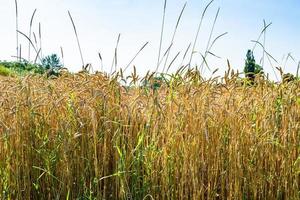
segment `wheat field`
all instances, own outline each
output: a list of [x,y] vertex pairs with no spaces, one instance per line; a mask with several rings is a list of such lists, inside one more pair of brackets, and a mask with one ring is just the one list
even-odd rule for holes
[[55,79],[47,79],[40,76],[0,77],[0,199],[227,199],[298,199],[300,195],[299,189],[300,181],[300,81],[276,84],[266,80],[259,80],[254,86],[240,85],[237,76],[226,75],[223,79],[203,79],[196,73],[191,71],[184,74],[177,74],[156,90],[149,87],[140,87],[133,77],[130,88],[119,84],[116,78],[100,74],[67,74]]

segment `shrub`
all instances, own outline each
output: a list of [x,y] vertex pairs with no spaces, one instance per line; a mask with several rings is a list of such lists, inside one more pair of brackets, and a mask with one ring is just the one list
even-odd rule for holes
[[11,70],[9,71],[13,71],[17,74],[20,75],[24,75],[29,73],[44,74],[46,71],[44,67],[40,65],[36,64],[33,64],[26,61],[17,62],[13,62],[4,61],[0,62],[0,65],[7,69]]
[[56,54],[51,54],[53,55],[47,56],[43,59],[42,58],[42,63],[40,64],[31,63],[25,60],[17,62],[15,62],[1,61],[0,64],[7,72],[8,68],[10,71],[14,71],[16,74],[21,75],[25,75],[29,73],[38,74],[44,74],[47,72],[48,77],[49,76],[53,76],[51,75],[58,76],[59,72],[62,67],[62,65],[59,58]]
[[160,88],[164,85],[168,85],[167,80],[164,76],[165,75],[161,74],[156,76],[149,78],[151,79],[145,79],[142,83],[142,87],[146,88],[150,88],[154,90],[158,90]]
[[2,65],[0,65],[0,75],[3,76],[10,76],[12,74],[11,70],[10,70]]

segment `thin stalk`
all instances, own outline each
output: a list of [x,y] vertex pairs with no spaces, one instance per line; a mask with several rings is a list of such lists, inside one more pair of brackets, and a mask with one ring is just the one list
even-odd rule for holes
[[[269,26],[270,27],[272,24],[272,22],[267,25],[265,26],[264,24],[264,27],[261,32],[257,40],[255,41],[259,41],[262,36]],[[257,43],[255,43],[252,49],[252,52],[255,50]]]
[[[35,9],[31,17],[30,24],[29,33],[29,37],[31,40],[32,27],[35,14],[37,10],[38,9]],[[30,61],[31,45],[29,41],[28,46],[28,61]]]
[[275,68],[270,59],[270,58],[277,63],[279,62],[271,55],[271,54],[266,51],[263,45],[264,44],[262,44],[258,41],[251,40],[251,42],[255,42],[253,43],[260,45],[263,49],[271,66],[274,74],[277,80],[278,81],[279,81],[278,77],[275,71]]
[[155,74],[158,70],[160,63],[160,59],[162,47],[163,38],[164,32],[165,20],[166,10],[167,4],[167,0],[165,0],[164,3],[163,16],[162,20],[162,24],[160,38],[159,50],[158,54],[157,65],[155,72]]
[[224,32],[226,33],[223,33],[216,37],[211,44],[207,52],[207,53],[212,55],[218,58],[220,58],[220,57],[212,53],[211,50],[213,46],[216,42],[217,40],[224,36],[228,34],[228,32]]
[[38,51],[34,60],[34,64],[38,63],[37,62],[37,60],[41,52],[41,47]]
[[[41,57],[43,57],[42,50],[42,29],[41,31],[42,27],[41,29],[41,23],[39,23],[39,39],[41,52],[40,53]],[[36,41],[36,36],[35,39]]]
[[208,50],[208,54],[209,54],[219,59],[222,57],[218,56],[215,54],[209,51]]
[[173,44],[172,42],[165,52],[161,58],[160,63],[159,61],[159,66],[160,66],[167,54],[170,50],[173,45]]
[[169,65],[166,72],[167,74],[169,70],[172,65],[178,57],[180,54],[180,52],[178,52]]
[[180,68],[182,66],[184,61],[191,46],[191,44],[190,42],[183,56],[182,61],[180,65]]
[[103,72],[103,61],[100,51],[98,54],[101,64],[101,72]]
[[20,43],[19,50],[19,58],[22,58],[22,45]]
[[18,59],[19,53],[19,42],[18,29],[19,31],[18,24],[18,4],[17,0],[15,0],[15,9],[16,23],[16,49],[17,53],[16,51],[17,55],[16,53],[17,57],[17,61],[19,61],[19,57]]
[[[171,42],[172,45],[174,42],[178,27],[180,22],[185,9],[187,4],[187,3],[186,1],[181,11],[176,24],[173,34]],[[164,70],[162,71],[163,73],[167,64],[168,59],[170,54],[170,50],[169,50],[166,56],[166,58],[163,69]]]
[[63,64],[63,66],[65,66],[64,55],[63,49],[64,48],[60,47],[61,53]]
[[188,65],[189,70],[191,68],[191,64],[193,56],[197,42],[199,35],[202,25],[204,17],[207,11],[207,10],[211,4],[212,4],[214,0],[211,0],[207,5],[202,13],[202,14],[199,25],[197,31],[193,45],[191,54]]
[[81,56],[82,66],[83,71],[85,67],[83,56],[82,53],[81,45],[80,44],[78,35],[75,24],[71,15],[70,11],[68,11],[68,14],[72,23],[73,27],[77,42],[79,50],[80,56]]
[[140,53],[149,43],[150,42],[146,42],[135,55],[130,61],[124,69],[123,72],[125,72],[126,71],[129,66],[130,68],[130,66],[132,63]]
[[286,66],[289,59],[293,59],[291,60],[294,61],[296,64],[296,62],[294,58],[291,53],[292,52],[289,52],[285,60],[285,61],[283,68],[284,72],[285,71]]
[[[265,51],[266,37],[266,31],[264,31],[263,38],[263,49],[262,64],[262,68],[264,68],[265,58]],[[266,22],[267,21],[263,20],[264,25],[264,29],[266,26]]]
[[299,76],[299,72],[300,64],[300,60],[298,63],[296,75],[297,79]]
[[36,47],[37,48],[38,47],[37,38],[35,32],[33,32],[34,40]]
[[113,71],[113,67],[115,66],[115,70],[116,72],[117,64],[117,56],[118,54],[117,53],[120,40],[121,35],[119,32],[116,44],[114,51],[114,55],[111,68],[110,73],[111,75]]
[[[266,51],[265,50],[266,55],[267,55],[271,58],[277,63],[279,62],[272,56],[271,55],[271,54]],[[252,40],[250,41],[258,44],[262,47],[263,47],[263,43],[262,45],[259,41]]]
[[17,32],[22,35],[27,39],[34,49],[36,53],[37,55],[38,53],[38,51],[34,45],[32,41],[27,35],[22,32],[18,30]]
[[200,66],[201,71],[201,73],[203,69],[203,65],[206,60],[206,59],[208,52],[211,40],[215,26],[217,19],[219,15],[220,8],[218,8],[216,15],[214,19],[213,25],[211,29],[209,37],[206,48],[203,61],[202,62]]

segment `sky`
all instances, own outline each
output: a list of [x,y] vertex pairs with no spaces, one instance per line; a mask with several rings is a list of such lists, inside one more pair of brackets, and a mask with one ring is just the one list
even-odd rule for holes
[[[103,66],[106,73],[111,71],[118,34],[121,34],[120,40],[117,52],[117,67],[124,69],[141,47],[147,42],[149,43],[133,62],[128,71],[132,71],[132,66],[135,65],[138,73],[143,74],[149,70],[154,71],[157,66],[163,11],[164,0],[22,0],[18,0],[19,14],[19,30],[29,36],[29,29],[30,19],[34,9],[38,9],[33,21],[32,31],[38,36],[39,24],[41,24],[42,40],[42,52],[43,56],[55,53],[61,57],[61,46],[64,56],[62,60],[67,68],[72,71],[80,70],[82,64],[73,29],[68,13],[69,10],[76,25],[85,63],[91,63],[94,70],[101,70],[101,63],[97,53],[100,52],[103,59]],[[283,1],[267,0],[215,0],[207,10],[195,49],[195,53],[192,61],[192,65],[201,65],[207,44],[215,16],[219,7],[220,10],[212,36],[212,40],[224,32],[229,33],[218,40],[210,51],[220,58],[209,55],[206,60],[210,68],[204,67],[203,73],[208,76],[216,69],[220,69],[218,73],[223,74],[227,67],[227,58],[233,68],[242,72],[247,49],[252,49],[264,25],[263,20],[268,24],[272,22],[272,25],[268,27],[266,33],[265,50],[275,58],[277,63],[271,59],[271,63],[265,58],[264,69],[271,77],[276,78],[272,66],[282,66],[286,72],[296,73],[297,68],[300,57],[300,11],[300,0],[287,0]],[[167,0],[165,27],[161,52],[163,54],[170,45],[173,32],[180,12],[185,2],[187,2],[174,42],[170,50],[170,54],[167,66],[179,52],[181,52],[170,68],[170,72],[176,71],[182,62],[186,64],[189,56],[183,61],[184,52],[194,40],[203,10],[209,1],[201,0]],[[12,56],[16,56],[16,24],[14,0],[0,0],[0,60],[15,60]],[[23,36],[19,34],[19,42],[22,46],[22,56],[28,60],[28,40]],[[259,62],[263,54],[262,49],[258,44],[254,52],[255,58]],[[31,60],[34,60],[35,53],[31,47]],[[294,58],[285,61],[289,54]],[[161,64],[159,70],[161,71],[165,64]]]

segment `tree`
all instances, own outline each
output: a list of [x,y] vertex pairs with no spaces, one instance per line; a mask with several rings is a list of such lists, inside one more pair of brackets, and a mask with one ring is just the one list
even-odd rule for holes
[[248,50],[246,56],[246,58],[244,70],[245,75],[248,79],[252,81],[254,80],[256,75],[258,74],[262,74],[263,73],[263,69],[260,65],[256,64],[255,58],[254,57],[253,52],[252,50]]
[[53,55],[46,56],[46,57],[42,59],[42,65],[47,69],[52,69],[50,68],[57,69],[58,69],[62,67],[62,65],[59,58],[56,54],[51,54]]
[[54,75],[58,75],[59,71],[62,67],[62,65],[59,58],[56,54],[51,54],[53,55],[46,56],[46,57],[42,59],[42,65],[47,71],[48,69],[48,76]]

